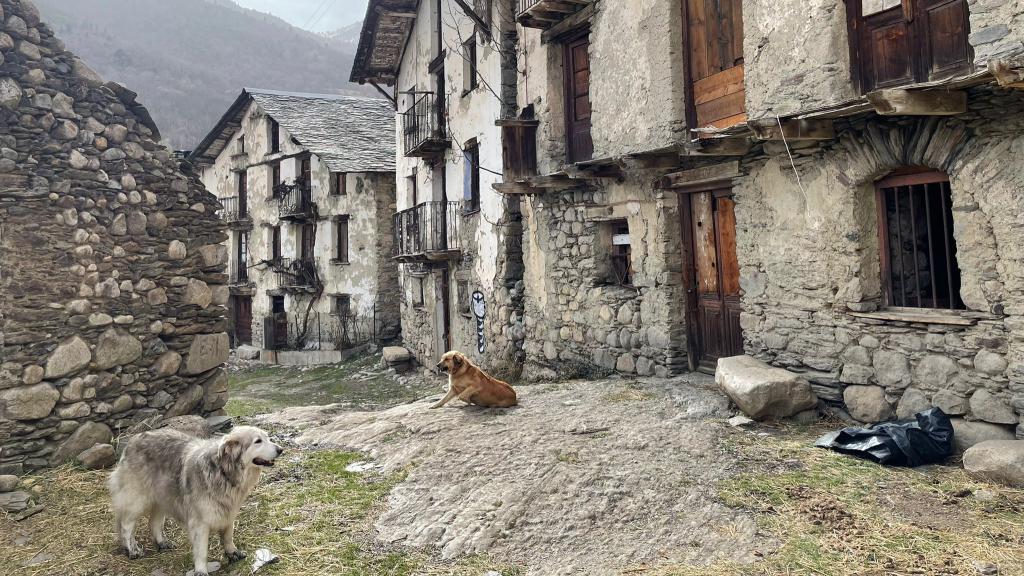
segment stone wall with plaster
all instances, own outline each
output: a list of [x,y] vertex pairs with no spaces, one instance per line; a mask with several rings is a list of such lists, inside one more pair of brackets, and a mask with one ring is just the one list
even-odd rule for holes
[[63,462],[136,426],[177,415],[218,413],[226,401],[227,379],[220,366],[229,354],[223,307],[227,300],[223,226],[215,214],[218,205],[185,163],[180,168],[171,151],[161,146],[153,121],[128,89],[104,81],[64,47],[28,1],[0,0],[0,304],[2,355],[0,370],[0,474],[23,472]]
[[[765,154],[747,159],[747,176],[736,182],[738,252],[742,276],[744,314],[742,318],[747,352],[808,375],[820,397],[833,403],[844,400],[857,419],[872,421],[907,415],[933,404],[952,414],[1008,427],[1017,426],[1024,406],[1024,224],[1024,166],[1010,160],[1024,153],[1024,103],[1019,92],[985,87],[971,91],[968,114],[952,118],[861,118],[838,123],[836,141],[793,151],[800,178],[798,182],[782,146],[765,145]],[[970,326],[875,319],[855,316],[853,311],[872,311],[880,306],[880,280],[874,181],[903,166],[923,166],[947,172],[951,180],[955,242],[962,279],[960,293],[968,309],[956,315]]]

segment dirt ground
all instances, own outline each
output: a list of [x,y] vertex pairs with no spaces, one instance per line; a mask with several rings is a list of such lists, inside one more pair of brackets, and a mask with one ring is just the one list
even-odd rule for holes
[[[429,402],[441,395],[441,380],[419,376],[401,378],[383,373],[368,361],[333,371],[244,368],[231,373],[236,410],[244,420],[264,426],[293,449],[262,481],[240,515],[236,538],[246,550],[270,547],[282,560],[258,572],[270,576],[484,576],[637,575],[641,576],[991,574],[1024,576],[1024,494],[969,480],[956,464],[914,470],[886,468],[811,447],[815,436],[842,424],[732,428],[725,420],[733,414],[708,377],[699,376],[663,381],[608,380],[520,386],[521,406],[503,411],[456,406],[428,411]],[[188,547],[157,555],[144,535],[145,559],[131,563],[116,552],[104,484],[107,473],[63,468],[22,479],[46,509],[22,522],[0,514],[0,574],[178,576],[189,568]],[[249,564],[235,564],[216,573],[233,576],[249,574]],[[306,392],[289,397],[280,391],[299,381]],[[320,407],[306,405],[323,397],[337,403]]]

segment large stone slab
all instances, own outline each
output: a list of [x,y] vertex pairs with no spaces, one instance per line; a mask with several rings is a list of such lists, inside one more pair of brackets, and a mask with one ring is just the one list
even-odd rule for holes
[[874,423],[890,420],[894,415],[892,405],[887,401],[884,389],[878,386],[861,386],[849,386],[844,390],[843,397],[850,415],[859,422]]
[[94,422],[85,422],[74,433],[61,444],[51,457],[51,465],[55,466],[76,458],[80,454],[98,444],[110,444],[113,435],[110,428],[105,424]]
[[982,442],[994,440],[1015,440],[1016,436],[1012,428],[984,422],[970,421],[960,418],[951,419],[954,430],[954,443],[957,451],[962,452]]
[[755,419],[766,419],[785,418],[817,406],[817,398],[807,381],[798,375],[783,369],[773,367],[761,361],[748,356],[738,356],[719,360],[715,378],[717,384],[744,413]]
[[26,386],[0,391],[0,416],[10,420],[36,420],[47,417],[51,413],[61,394],[55,387],[47,383],[41,383],[33,386]]
[[218,334],[202,334],[195,336],[188,353],[182,371],[182,375],[196,375],[212,369],[222,364],[228,360],[230,349],[228,333],[220,333]]
[[91,360],[92,355],[89,346],[77,335],[61,343],[50,355],[46,362],[44,378],[53,379],[62,377],[77,371],[87,366]]
[[413,355],[407,348],[394,346],[383,347],[382,356],[384,361],[389,364],[393,364],[411,361],[413,357]]
[[977,419],[997,424],[1016,425],[1019,420],[1013,409],[1008,403],[986,390],[977,390],[971,397],[969,402],[972,415]]
[[112,328],[104,332],[100,337],[95,350],[95,364],[98,369],[105,370],[117,366],[128,364],[139,358],[142,353],[142,345],[140,341],[126,332]]
[[969,449],[964,453],[963,462],[965,470],[974,477],[982,480],[1000,483],[1011,486],[1024,486],[1024,441],[1018,440],[992,440],[977,444]]

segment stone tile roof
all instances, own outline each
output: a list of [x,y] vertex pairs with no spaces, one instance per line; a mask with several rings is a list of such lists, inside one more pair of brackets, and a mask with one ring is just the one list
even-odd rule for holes
[[268,90],[246,89],[259,106],[304,147],[319,157],[334,172],[358,172],[395,171],[396,162],[395,111],[388,100],[345,96],[280,92]]
[[213,129],[189,156],[190,160],[199,164],[211,165],[241,125],[242,117],[250,102],[254,102],[267,114],[279,123],[300,145],[319,157],[334,172],[390,172],[396,169],[395,111],[388,100],[325,94],[310,94],[246,88]]

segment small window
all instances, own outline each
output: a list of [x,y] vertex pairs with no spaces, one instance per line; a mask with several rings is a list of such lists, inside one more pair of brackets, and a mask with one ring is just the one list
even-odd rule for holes
[[280,127],[277,121],[272,118],[269,118],[269,129],[270,151],[272,153],[280,152],[281,149],[280,144]]
[[465,173],[464,190],[464,210],[467,212],[474,212],[480,209],[480,161],[479,144],[474,140],[472,140],[465,145],[464,156]]
[[269,176],[270,186],[270,196],[273,197],[275,193],[274,189],[282,183],[281,178],[281,166],[280,162],[276,162],[269,165],[270,174]]
[[462,45],[462,53],[464,61],[463,66],[463,95],[466,95],[478,87],[478,77],[477,46],[476,35],[475,33]]
[[238,154],[245,154],[246,152],[245,135],[243,134],[238,137]]
[[611,243],[610,260],[610,274],[609,281],[613,284],[624,286],[631,286],[633,282],[633,276],[631,254],[631,240],[627,221],[622,220],[609,223],[609,227]]
[[412,303],[414,307],[419,308],[424,306],[425,299],[424,296],[424,277],[413,277],[412,288]]
[[248,251],[249,237],[248,232],[237,231],[236,244],[237,248],[236,257],[236,261],[235,280],[242,283],[248,279]]
[[951,190],[948,178],[944,173],[928,172],[886,178],[878,183],[880,256],[882,281],[886,304],[890,306],[958,310],[966,309],[959,292],[961,280],[953,234],[953,220]]
[[271,259],[278,262],[282,256],[281,226],[275,226],[271,228]]
[[339,294],[334,297],[334,312],[338,317],[351,317],[351,296],[347,294]]
[[347,173],[341,173],[332,173],[331,194],[334,195],[347,195]]
[[238,212],[239,218],[245,219],[248,215],[247,190],[248,188],[247,173],[246,171],[238,172],[237,186],[238,206]]
[[286,312],[285,307],[285,300],[284,296],[271,296],[271,310],[273,314],[283,314]]
[[349,216],[346,215],[337,217],[336,222],[336,261],[340,263],[349,263]]
[[457,286],[458,310],[460,314],[467,317],[471,316],[471,298],[468,281],[458,281]]

